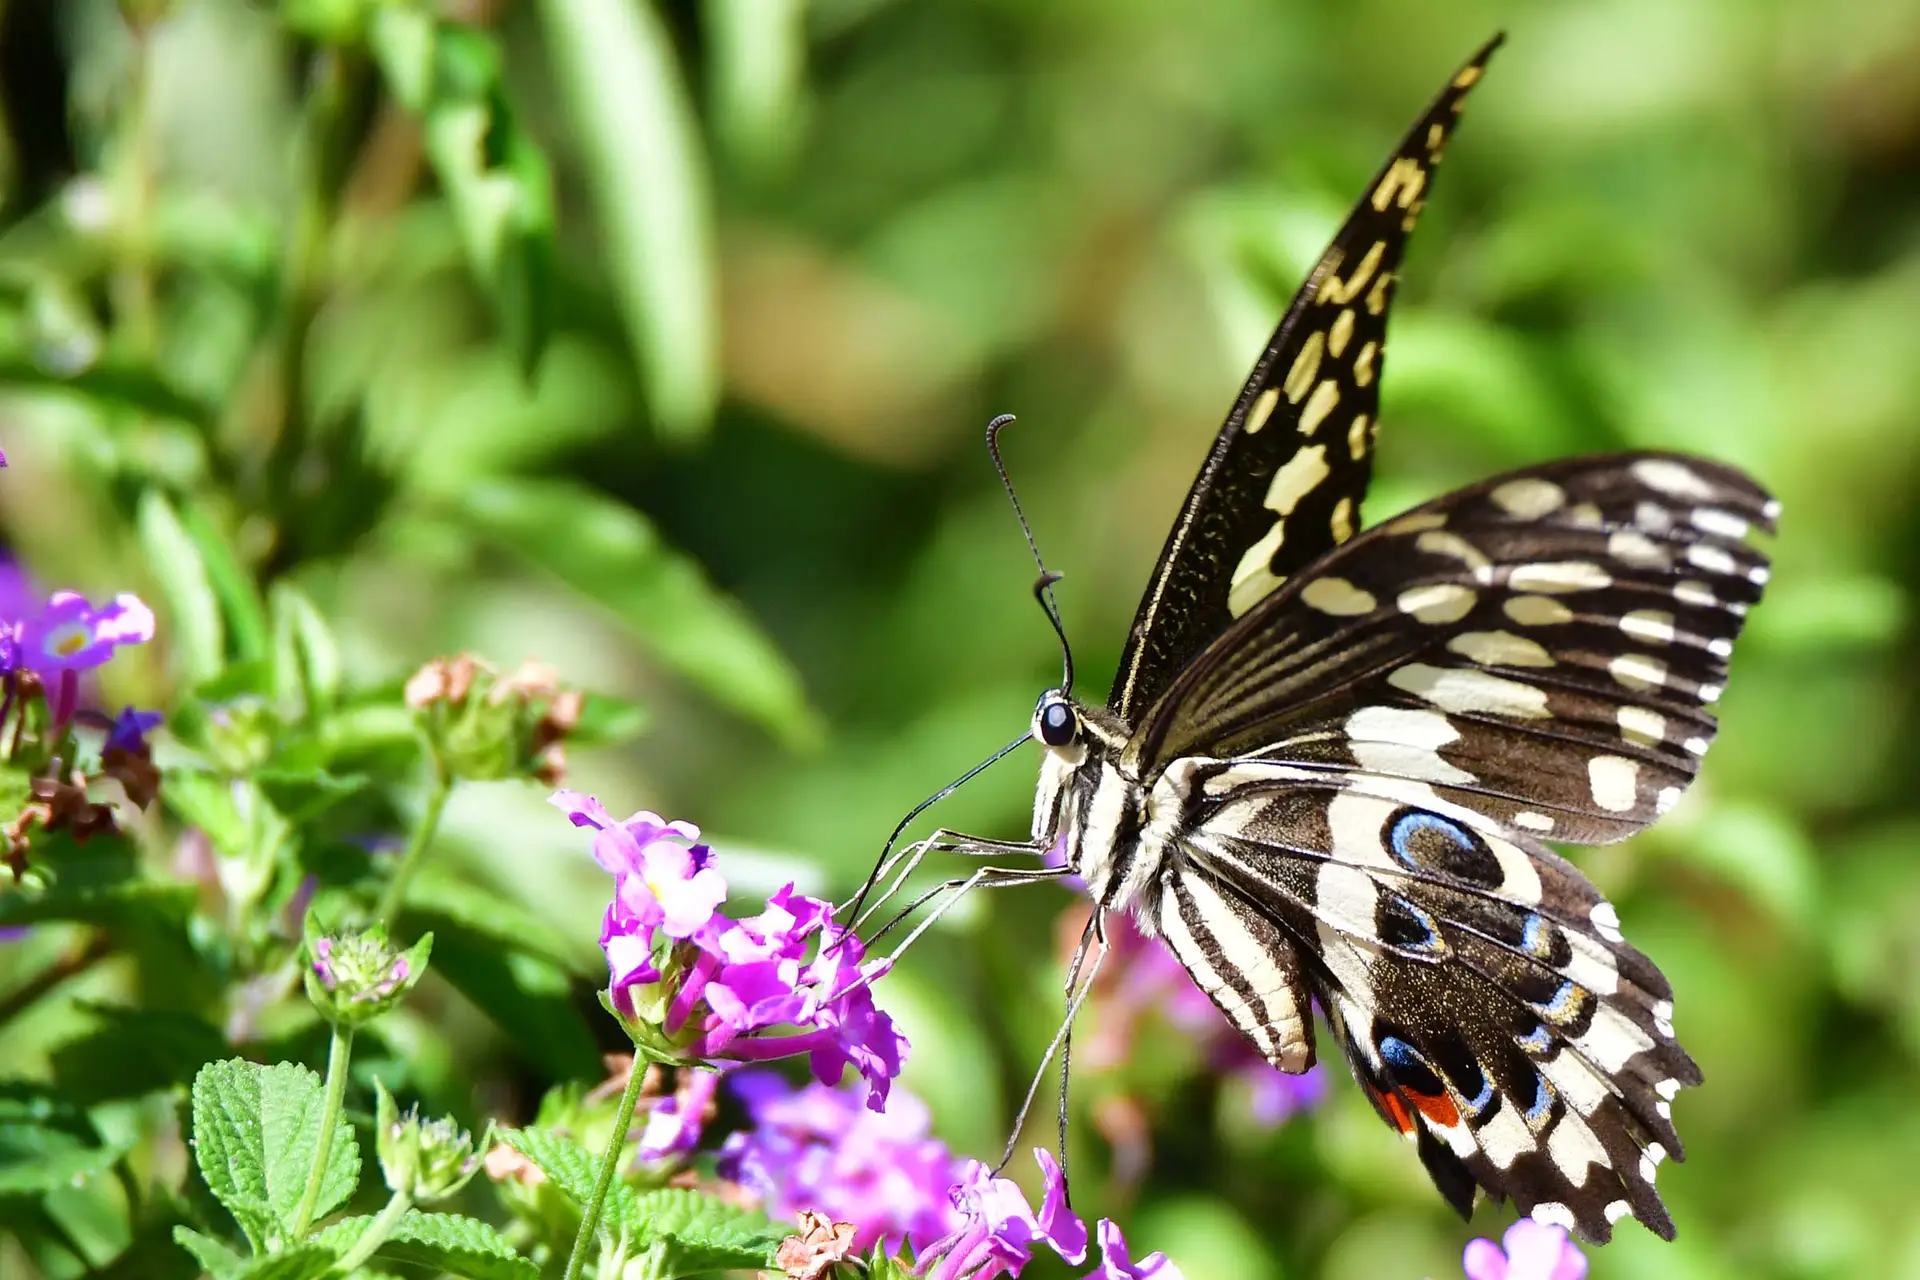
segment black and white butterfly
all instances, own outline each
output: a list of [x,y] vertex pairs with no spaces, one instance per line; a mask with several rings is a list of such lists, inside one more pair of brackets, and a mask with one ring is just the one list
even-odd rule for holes
[[1359,533],[1375,435],[1386,322],[1402,254],[1464,100],[1499,38],[1458,73],[1401,140],[1295,298],[1218,434],[1153,572],[1104,708],[1051,689],[1039,700],[1029,732],[1044,746],[1030,848],[941,834],[932,845],[978,852],[1060,848],[1101,911],[1125,911],[1166,943],[1226,1016],[1282,1071],[1304,1072],[1316,1059],[1310,1001],[1317,1001],[1356,1078],[1383,1118],[1413,1143],[1441,1194],[1465,1216],[1479,1188],[1600,1242],[1629,1214],[1669,1239],[1675,1229],[1654,1187],[1655,1166],[1682,1153],[1669,1102],[1701,1073],[1674,1037],[1672,989],[1652,962],[1624,942],[1615,910],[1544,838],[1591,844],[1627,838],[1668,810],[1694,777],[1709,741],[1733,643],[1769,572],[1746,534],[1772,528],[1778,505],[1739,471],[1693,457],[1641,452],[1557,461],[1485,480]]

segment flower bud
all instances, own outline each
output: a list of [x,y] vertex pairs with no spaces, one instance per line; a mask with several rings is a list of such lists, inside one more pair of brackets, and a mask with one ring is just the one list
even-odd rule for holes
[[402,1116],[384,1083],[376,1081],[376,1148],[382,1172],[389,1189],[420,1205],[452,1197],[482,1166],[482,1152],[491,1142],[490,1135],[476,1146],[471,1134],[446,1117],[422,1121],[415,1106]]
[[408,680],[405,689],[406,704],[415,711],[441,762],[454,777],[477,780],[526,777],[556,783],[564,766],[564,742],[580,722],[585,699],[577,690],[563,689],[552,669],[530,662],[505,675],[468,653],[430,661]]
[[433,939],[430,932],[404,953],[391,947],[384,928],[376,925],[362,931],[309,937],[308,948],[312,962],[305,976],[307,994],[330,1022],[352,1026],[369,1020],[394,1007],[423,975]]

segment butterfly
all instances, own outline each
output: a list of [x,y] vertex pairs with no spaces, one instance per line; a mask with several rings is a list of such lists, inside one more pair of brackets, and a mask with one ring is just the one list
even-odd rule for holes
[[[1656,1166],[1684,1155],[1669,1104],[1702,1074],[1675,1038],[1672,988],[1652,962],[1624,941],[1616,909],[1544,839],[1596,844],[1627,838],[1669,810],[1694,777],[1712,737],[1733,643],[1769,572],[1747,535],[1773,531],[1779,505],[1737,469],[1658,451],[1571,458],[1492,477],[1362,531],[1390,309],[1404,251],[1466,97],[1501,40],[1497,36],[1450,79],[1378,172],[1295,297],[1217,435],[1152,573],[1104,707],[1074,699],[1070,676],[1039,699],[1029,733],[1043,748],[1030,848],[1062,850],[1101,912],[1124,911],[1168,947],[1223,1013],[1282,1072],[1305,1072],[1315,1061],[1314,1003],[1381,1119],[1412,1143],[1443,1198],[1467,1217],[1478,1189],[1599,1242],[1628,1214],[1668,1239],[1675,1228],[1654,1187]],[[1022,847],[957,837],[976,853]]]

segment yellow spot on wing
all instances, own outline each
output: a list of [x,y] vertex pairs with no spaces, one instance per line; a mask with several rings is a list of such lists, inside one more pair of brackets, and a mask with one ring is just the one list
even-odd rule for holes
[[1311,608],[1334,616],[1356,616],[1372,612],[1377,606],[1377,602],[1371,594],[1338,577],[1318,578],[1307,584],[1301,591],[1300,599]]
[[1375,376],[1374,361],[1378,348],[1378,342],[1368,341],[1360,350],[1354,363],[1354,376],[1356,384],[1363,388],[1371,384]]
[[1313,384],[1318,372],[1325,343],[1324,332],[1317,331],[1308,338],[1295,358],[1284,381],[1284,389],[1290,403],[1298,404]]
[[1536,595],[1519,595],[1506,600],[1502,608],[1509,618],[1522,625],[1530,626],[1562,624],[1571,620],[1574,616],[1571,610],[1558,601],[1546,596]]
[[1539,518],[1551,513],[1565,504],[1566,494],[1556,483],[1537,477],[1524,477],[1501,484],[1494,488],[1489,495],[1493,502],[1509,514],[1521,518]]
[[1330,328],[1328,336],[1328,353],[1336,359],[1342,355],[1352,335],[1355,323],[1355,314],[1351,308],[1342,310]]
[[1482,74],[1482,67],[1478,65],[1471,65],[1461,70],[1452,82],[1453,87],[1460,89],[1466,89],[1475,84]]
[[1384,256],[1386,245],[1384,240],[1376,240],[1343,284],[1330,270],[1317,295],[1316,301],[1327,302],[1340,306],[1348,306],[1367,284]]
[[1368,414],[1358,414],[1349,427],[1348,442],[1352,460],[1359,461],[1365,454],[1368,442]]
[[1369,313],[1377,316],[1383,314],[1387,304],[1387,294],[1395,278],[1394,273],[1388,272],[1382,274],[1374,284],[1366,299],[1366,306]]
[[1319,383],[1303,409],[1299,424],[1299,430],[1304,435],[1311,435],[1338,403],[1340,396],[1338,384],[1330,379]]
[[1353,503],[1351,497],[1343,496],[1336,504],[1330,519],[1330,531],[1336,543],[1344,542],[1353,534]]
[[1244,428],[1247,434],[1255,434],[1264,426],[1277,404],[1281,393],[1278,387],[1269,387],[1258,396],[1246,416]]
[[1410,614],[1423,623],[1438,625],[1457,621],[1471,611],[1477,600],[1477,594],[1471,589],[1452,583],[1438,583],[1411,588],[1403,592],[1396,598],[1396,605],[1402,612]]
[[1406,207],[1418,194],[1425,181],[1425,172],[1418,161],[1407,155],[1395,159],[1372,194],[1371,202],[1375,210],[1384,212],[1398,195],[1401,207]]
[[1621,705],[1617,711],[1617,719],[1623,738],[1628,741],[1647,746],[1657,745],[1663,740],[1666,721],[1664,715],[1650,709],[1633,705]]
[[1291,514],[1298,502],[1322,483],[1330,472],[1325,456],[1325,445],[1314,445],[1301,449],[1276,472],[1263,504],[1283,516]]
[[1500,665],[1544,668],[1554,666],[1556,662],[1546,649],[1533,640],[1504,631],[1482,632],[1464,632],[1451,638],[1445,647],[1482,665]]
[[1240,616],[1285,580],[1271,571],[1271,559],[1281,546],[1284,535],[1284,521],[1277,521],[1270,530],[1244,554],[1233,575],[1228,602],[1230,614],[1235,617]]

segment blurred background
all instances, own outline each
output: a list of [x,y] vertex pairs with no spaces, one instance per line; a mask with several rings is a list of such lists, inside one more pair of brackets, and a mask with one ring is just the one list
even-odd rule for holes
[[[1629,1222],[1592,1263],[1603,1277],[1920,1276],[1920,841],[1911,602],[1920,571],[1920,7],[1897,0],[1306,3],[1302,0],[446,0],[438,5],[360,0],[0,0],[0,537],[43,583],[154,600],[162,639],[114,667],[118,697],[160,706],[198,677],[142,495],[158,490],[259,580],[297,583],[339,627],[348,682],[375,687],[446,651],[548,661],[569,681],[644,705],[650,726],[634,747],[577,756],[572,781],[621,813],[645,807],[701,823],[745,898],[782,883],[844,893],[905,809],[1021,730],[1059,658],[1028,591],[1033,570],[980,442],[990,414],[1020,413],[1005,442],[1090,690],[1104,689],[1159,542],[1222,416],[1293,289],[1408,120],[1492,30],[1511,35],[1471,102],[1411,251],[1390,335],[1372,520],[1495,470],[1580,451],[1685,448],[1745,467],[1784,500],[1775,578],[1736,655],[1719,741],[1686,801],[1648,836],[1575,855],[1678,991],[1677,1025],[1708,1081],[1674,1104],[1690,1157],[1661,1178],[1681,1236],[1668,1246]],[[1182,1035],[1141,1035],[1076,1075],[1076,1202],[1203,1277],[1444,1278],[1470,1235],[1497,1235],[1510,1209],[1458,1223],[1341,1072],[1321,1104],[1274,1125]],[[916,1048],[906,1078],[957,1151],[992,1158],[1057,1016],[1063,889],[980,896],[946,918],[882,989]],[[438,855],[511,893],[578,941],[587,976],[606,880],[537,788],[502,782],[458,791]],[[420,1051],[478,1087],[476,1106],[525,1120],[541,1083],[596,1067],[588,1022],[490,1020],[451,996]],[[1025,831],[1034,761],[1021,752],[942,805],[941,824],[1001,837]],[[41,1072],[62,1025],[49,1014],[0,1044],[0,1072]]]

